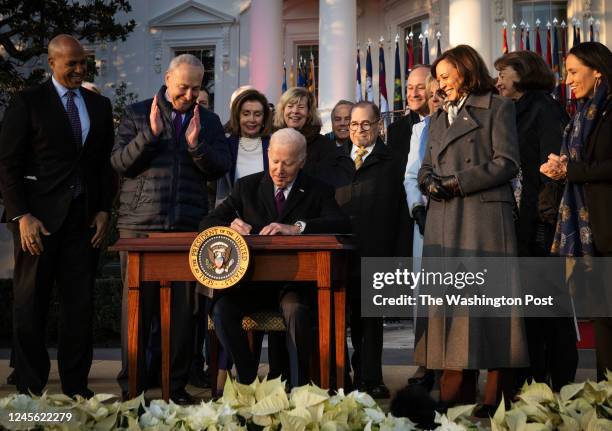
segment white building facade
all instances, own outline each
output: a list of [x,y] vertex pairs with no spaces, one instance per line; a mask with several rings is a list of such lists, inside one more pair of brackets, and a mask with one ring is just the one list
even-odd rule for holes
[[[103,43],[86,47],[99,68],[96,83],[108,97],[113,97],[112,88],[124,81],[139,100],[152,97],[163,83],[165,68],[175,55],[185,52],[193,53],[202,59],[207,69],[204,85],[213,95],[213,109],[225,123],[229,117],[229,100],[232,93],[239,85],[251,84],[264,93],[273,104],[280,97],[285,63],[288,85],[291,65],[314,56],[317,73],[316,83],[320,110],[327,129],[330,110],[339,99],[355,100],[356,47],[361,46],[362,80],[365,86],[365,52],[368,40],[372,40],[373,88],[374,101],[378,101],[378,43],[382,36],[386,63],[386,83],[390,106],[393,99],[395,37],[399,35],[402,84],[405,77],[405,38],[412,30],[416,44],[420,33],[429,32],[430,61],[437,57],[436,35],[439,31],[442,50],[463,43],[470,44],[480,52],[492,71],[492,63],[502,52],[502,22],[508,22],[508,37],[511,38],[511,24],[523,21],[531,24],[531,47],[536,46],[533,32],[536,18],[543,22],[541,36],[545,45],[545,23],[556,18],[570,24],[574,18],[582,22],[582,41],[587,39],[589,18],[593,18],[597,40],[609,46],[612,41],[612,0],[275,0],[130,0],[133,9],[128,18],[135,19],[137,26],[125,42]],[[13,254],[4,231],[1,239],[0,278],[10,276],[11,260],[7,254]],[[568,33],[569,47],[573,41],[571,29]]]
[[[588,19],[592,17],[599,22],[596,33],[597,39],[607,45],[612,39],[612,0],[533,1],[529,0],[252,0],[248,1],[196,0],[130,0],[133,10],[130,15],[138,25],[127,41],[91,46],[99,71],[96,84],[107,88],[121,81],[128,82],[128,88],[142,99],[152,96],[163,82],[164,71],[171,58],[180,52],[191,52],[202,57],[207,68],[206,86],[214,95],[214,110],[225,122],[229,117],[228,103],[231,93],[240,85],[251,84],[262,91],[273,104],[279,99],[283,77],[283,64],[286,65],[288,81],[290,66],[314,53],[316,57],[318,100],[323,116],[338,99],[355,99],[355,80],[356,46],[361,46],[363,79],[365,83],[365,52],[368,40],[372,41],[374,100],[378,101],[378,42],[382,35],[386,64],[386,80],[389,100],[393,98],[393,64],[396,34],[400,37],[400,57],[403,83],[405,38],[412,29],[416,44],[420,33],[429,32],[430,61],[436,58],[436,35],[439,31],[442,50],[466,42],[478,50],[490,67],[501,54],[503,21],[508,21],[508,37],[511,37],[511,23],[530,22],[533,50],[535,19],[541,19],[541,36],[545,45],[545,24],[555,18],[570,24],[573,19],[581,19],[583,41],[588,35]],[[569,29],[568,42],[571,47],[572,35]]]

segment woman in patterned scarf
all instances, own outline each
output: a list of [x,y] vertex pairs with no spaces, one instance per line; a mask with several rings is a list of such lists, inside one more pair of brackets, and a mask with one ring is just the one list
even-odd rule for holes
[[[612,228],[609,222],[612,208],[612,52],[599,42],[585,42],[571,49],[566,61],[567,81],[580,104],[579,108],[566,129],[560,155],[550,154],[547,162],[541,166],[541,172],[554,180],[566,181],[559,212],[552,253],[570,257],[593,257],[612,256]],[[598,380],[603,379],[606,368],[612,369],[612,317],[598,317],[595,321],[595,336]],[[607,295],[609,304],[610,288],[600,290]],[[609,283],[612,276],[603,277],[604,283]],[[599,298],[599,302],[606,303],[605,298]]]

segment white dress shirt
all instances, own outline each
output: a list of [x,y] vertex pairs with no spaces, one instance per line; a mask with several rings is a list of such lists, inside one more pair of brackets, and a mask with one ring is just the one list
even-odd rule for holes
[[[73,98],[78,111],[81,125],[82,137],[82,143],[84,146],[90,127],[90,120],[84,100],[78,88],[72,90],[75,94]],[[67,109],[67,103],[68,99],[66,93],[71,90],[62,85],[52,76],[52,82],[60,98],[65,109]]]
[[[285,201],[287,199],[292,188],[295,182],[295,178],[293,181],[284,188],[283,193],[285,197]],[[279,189],[280,188],[275,185],[274,188],[274,195],[275,197]]]

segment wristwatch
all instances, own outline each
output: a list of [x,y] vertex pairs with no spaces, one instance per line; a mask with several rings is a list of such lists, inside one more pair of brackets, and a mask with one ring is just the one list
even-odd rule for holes
[[299,234],[301,234],[304,232],[306,225],[307,224],[303,221],[297,221],[293,224],[299,228]]

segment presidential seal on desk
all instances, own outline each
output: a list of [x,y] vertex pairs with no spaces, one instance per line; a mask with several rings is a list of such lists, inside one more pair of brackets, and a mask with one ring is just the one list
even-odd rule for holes
[[235,285],[242,279],[248,268],[250,257],[248,246],[243,236],[232,228],[219,226],[207,229],[200,233],[191,245],[189,256],[189,262],[191,270],[195,278],[206,287],[214,289],[224,289]]

